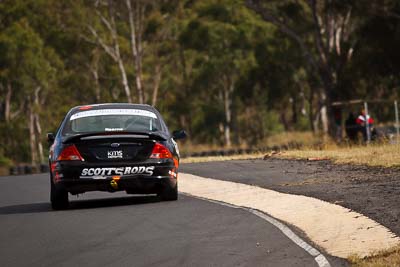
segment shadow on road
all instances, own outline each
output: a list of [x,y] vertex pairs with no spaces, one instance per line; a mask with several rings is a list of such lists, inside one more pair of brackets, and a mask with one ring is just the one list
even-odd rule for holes
[[13,205],[0,207],[0,215],[11,214],[17,214],[34,213],[38,213],[51,211],[51,208],[50,203],[30,203],[32,204],[27,204]]
[[[139,205],[144,204],[155,203],[160,201],[158,197],[154,196],[132,196],[128,197],[108,198],[101,199],[79,200],[71,201],[68,210],[88,209],[108,207],[118,206],[133,205]],[[0,207],[0,215],[13,214],[39,213],[52,211],[50,203],[43,202],[45,203],[34,203],[14,205]]]
[[158,197],[154,196],[128,196],[130,197],[107,198],[101,199],[79,200],[70,202],[69,209],[87,209],[105,207],[121,206],[128,205],[136,205],[154,203],[160,201]]

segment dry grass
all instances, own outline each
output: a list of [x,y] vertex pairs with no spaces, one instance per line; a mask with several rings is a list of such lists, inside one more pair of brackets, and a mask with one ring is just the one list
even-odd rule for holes
[[179,163],[199,163],[204,162],[219,161],[238,160],[263,158],[264,154],[258,153],[254,153],[256,154],[244,154],[240,155],[222,156],[218,156],[198,157],[194,157],[182,158]]
[[302,159],[317,158],[326,158],[331,160],[336,163],[347,163],[351,164],[375,166],[392,167],[396,167],[400,166],[400,144],[377,144],[376,145],[349,147],[339,147],[332,145],[326,147],[321,150],[311,149],[296,150],[288,151],[282,154],[281,157],[288,158],[298,158]]
[[198,152],[216,150],[223,150],[224,148],[225,147],[213,144],[194,144],[189,141],[186,142],[181,144],[179,144],[179,146],[181,154],[189,154],[194,152]]
[[[361,145],[353,146],[340,147],[331,142],[327,142],[323,147],[315,148],[315,144],[322,140],[308,132],[292,132],[288,133],[283,133],[278,136],[271,136],[262,143],[266,146],[287,144],[293,142],[297,142],[303,144],[304,149],[285,151],[277,157],[287,158],[306,159],[315,158],[330,159],[335,163],[344,164],[342,163],[362,165],[390,167],[400,167],[400,144],[373,144],[366,146]],[[213,161],[219,161],[239,159],[263,158],[264,154],[257,154],[238,155],[226,156],[191,157],[182,159],[182,163],[189,163]],[[182,150],[194,152],[216,150],[223,150],[223,147],[214,145],[200,145],[186,144],[181,146]],[[244,145],[239,148],[245,148]]]
[[[303,146],[311,146],[316,144],[321,143],[322,139],[311,132],[284,132],[267,137],[256,145],[250,145],[243,141],[238,145],[234,145],[229,148],[222,146],[224,145],[210,144],[197,144],[193,143],[189,140],[179,144],[181,155],[189,155],[195,153],[201,152],[216,151],[222,151],[231,149],[235,150],[252,148],[256,147],[261,148],[277,146],[279,147],[283,146],[287,146],[291,144],[300,144]],[[244,158],[248,158],[246,155]],[[221,156],[216,158],[222,158]]]
[[370,257],[362,258],[355,256],[349,258],[349,260],[352,265],[352,266],[359,267],[396,267],[400,266],[400,246],[399,246],[392,249],[384,251],[379,252],[375,255]]
[[264,140],[260,142],[260,145],[267,146],[278,146],[287,145],[291,143],[295,143],[300,144],[303,146],[311,146],[322,141],[322,137],[316,135],[311,132],[284,132],[282,133],[276,134],[268,137],[264,139]]
[[6,167],[0,166],[0,176],[4,176],[9,175],[9,171],[8,167]]

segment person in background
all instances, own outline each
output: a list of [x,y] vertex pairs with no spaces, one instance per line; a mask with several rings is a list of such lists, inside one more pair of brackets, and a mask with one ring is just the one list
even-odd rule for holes
[[368,122],[369,127],[371,135],[372,137],[372,132],[374,121],[372,117],[368,114],[366,114],[365,109],[362,109],[360,115],[357,117],[356,122],[356,123],[363,135],[364,139],[364,141],[367,141],[366,122]]

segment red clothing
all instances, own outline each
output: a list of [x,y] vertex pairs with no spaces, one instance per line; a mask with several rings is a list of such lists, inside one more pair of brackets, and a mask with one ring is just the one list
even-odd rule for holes
[[[356,123],[359,125],[361,125],[365,123],[365,119],[366,120],[364,115],[359,115],[357,119],[356,118]],[[370,125],[374,123],[374,120],[368,115],[367,114],[368,124],[370,124]]]

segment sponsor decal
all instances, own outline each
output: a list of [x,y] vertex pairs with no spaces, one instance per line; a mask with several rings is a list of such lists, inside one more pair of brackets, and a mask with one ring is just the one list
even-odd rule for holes
[[123,158],[123,151],[121,150],[114,150],[112,151],[108,151],[107,154],[108,159]]
[[73,114],[70,118],[71,121],[76,119],[80,119],[80,118],[97,116],[112,115],[132,115],[150,117],[155,119],[157,118],[156,114],[150,111],[138,109],[101,109],[97,110],[92,110],[84,111]]
[[151,176],[153,174],[155,167],[153,166],[147,166],[149,167],[141,166],[137,166],[133,167],[121,167],[99,168],[84,168],[81,173],[81,177],[94,177],[115,176],[121,176],[126,175],[139,174]]
[[105,128],[105,131],[109,132],[122,131],[125,129],[121,128]]

